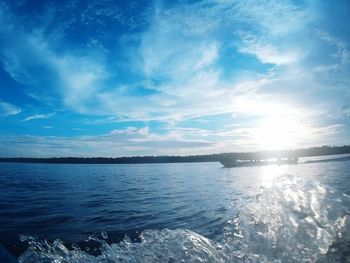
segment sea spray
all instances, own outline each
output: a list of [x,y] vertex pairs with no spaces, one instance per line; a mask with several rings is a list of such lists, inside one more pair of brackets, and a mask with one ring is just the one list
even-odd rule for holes
[[89,262],[93,263],[130,262],[284,262],[346,262],[350,261],[349,244],[349,203],[349,195],[342,195],[318,182],[304,180],[295,176],[286,175],[276,178],[268,188],[263,188],[254,201],[249,203],[235,216],[224,224],[221,239],[217,241],[211,240],[189,230],[181,229],[146,230],[140,234],[141,242],[132,242],[127,236],[122,242],[109,244],[105,241],[106,233],[102,233],[100,237],[95,236],[88,239],[99,243],[100,255],[95,256],[88,252],[83,250],[76,246],[69,250],[61,240],[56,240],[51,243],[27,237],[29,248],[18,258],[21,263],[43,262],[62,263],[76,263]]
[[254,262],[316,262],[330,252],[331,246],[340,240],[349,228],[349,216],[346,205],[350,200],[340,199],[333,191],[324,187],[318,183],[304,182],[296,177],[284,176],[276,181],[272,187],[264,189],[255,202],[250,203],[243,209],[235,220],[228,221],[224,227],[224,236],[223,243],[225,247],[224,254],[228,255],[229,259],[238,261],[242,258],[249,258]]

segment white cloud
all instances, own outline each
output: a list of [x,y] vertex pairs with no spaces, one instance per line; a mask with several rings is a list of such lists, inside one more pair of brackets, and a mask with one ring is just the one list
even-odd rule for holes
[[290,64],[297,61],[299,57],[297,53],[295,52],[281,52],[275,47],[269,44],[265,45],[261,45],[260,43],[245,43],[245,47],[240,48],[240,52],[255,55],[262,63],[266,64],[266,63],[279,65]]
[[203,69],[204,67],[212,65],[212,64],[218,57],[218,45],[217,43],[213,43],[207,47],[206,48],[201,55],[198,62],[195,64],[194,69],[195,70]]
[[[257,37],[248,32],[238,31],[237,35],[241,37],[243,43],[239,46],[238,50],[243,53],[250,54],[256,56],[261,62],[265,64],[267,63],[271,64],[280,65],[290,64],[298,61],[301,57],[301,52],[296,50],[296,47],[289,46],[285,48],[287,50],[281,50],[275,45],[271,44],[271,39],[265,40]],[[269,37],[265,35],[264,38]]]
[[18,25],[18,21],[13,17],[9,11],[7,13],[0,7],[0,23],[8,26],[0,28],[0,39],[4,39],[0,53],[0,57],[5,69],[10,76],[17,81],[25,85],[24,93],[44,103],[51,104],[56,104],[61,103],[76,111],[88,111],[86,104],[89,104],[98,90],[103,87],[99,84],[105,80],[106,74],[105,68],[103,64],[103,52],[85,52],[72,51],[68,47],[59,52],[56,51],[53,41],[44,34],[42,28],[36,28],[36,30],[25,31]]
[[[242,125],[239,127],[233,127],[229,129],[218,128],[217,130],[209,130],[194,128],[181,128],[167,129],[163,135],[152,133],[148,127],[139,128],[131,127],[124,129],[115,130],[107,134],[98,136],[61,137],[55,136],[8,136],[0,138],[0,150],[4,156],[21,156],[44,157],[71,156],[103,156],[107,157],[130,156],[155,155],[172,155],[205,154],[222,152],[243,151],[248,151],[257,150],[257,136],[260,128],[247,125]],[[293,132],[293,136],[297,137],[298,148],[319,145],[332,144],[333,139],[344,135],[343,125],[339,124],[323,125],[325,126],[315,125],[310,123],[307,129],[300,129]]]
[[[3,17],[0,22],[9,26],[1,29],[2,38],[6,39],[1,58],[8,73],[19,82],[28,84],[26,93],[45,101],[48,96],[75,112],[108,116],[114,116],[94,123],[136,120],[141,121],[158,120],[173,124],[185,119],[228,113],[253,119],[280,115],[311,119],[320,116],[315,112],[320,102],[316,101],[319,90],[329,90],[329,84],[318,80],[320,71],[333,71],[336,65],[323,63],[310,71],[315,62],[307,64],[310,55],[320,55],[313,44],[317,44],[308,23],[315,18],[308,6],[295,5],[288,1],[208,1],[192,4],[162,6],[160,1],[156,2],[145,31],[124,37],[120,41],[128,52],[124,54],[128,59],[120,62],[116,46],[106,56],[106,51],[97,40],[92,41],[88,49],[74,50],[68,46],[58,49],[54,42],[39,30],[33,30],[29,33],[14,29],[17,25],[13,19]],[[212,144],[205,140],[215,134],[203,129],[175,127],[162,136],[150,132],[149,128],[116,130],[107,135],[94,138],[101,143],[95,147],[103,149],[102,141],[107,141],[129,149],[139,147],[149,150],[150,145],[170,145],[168,151],[180,148],[189,150],[190,145],[200,145],[200,150],[218,147],[222,149],[234,145],[228,141],[236,139],[235,146],[247,147],[253,144],[244,133],[251,134],[248,126],[233,130],[215,130],[222,141]],[[350,56],[346,45],[338,39],[325,35],[322,40],[337,50],[332,55],[337,64],[347,65]],[[254,56],[259,60],[255,65],[264,68],[255,70],[253,65],[238,71],[246,63],[247,54]],[[130,94],[137,86],[149,88],[151,94]],[[298,102],[298,97],[315,97],[306,107]],[[51,117],[44,113],[26,117],[23,121]],[[124,64],[125,75],[114,65]],[[136,39],[130,47],[125,39]],[[118,141],[122,136],[129,144]],[[183,146],[177,148],[172,144],[176,142]],[[127,78],[130,72],[131,76],[124,84],[122,79]],[[133,81],[134,74],[142,80]],[[80,141],[90,141],[85,137],[80,137]],[[346,82],[349,77],[344,77],[341,81]],[[45,142],[51,142],[50,138],[45,138]],[[38,74],[33,68],[40,69]],[[61,34],[67,28],[65,24]],[[198,136],[199,142],[193,139]]]
[[294,3],[290,1],[272,0],[263,0],[259,1],[249,0],[244,1],[237,1],[232,5],[236,5],[241,20],[249,21],[252,24],[258,25],[263,30],[272,35],[279,35],[294,32],[304,28],[308,23],[314,19],[315,14],[308,3]]
[[336,48],[336,52],[333,54],[331,55],[337,60],[338,60],[340,65],[342,66],[349,63],[350,61],[350,53],[348,49],[346,44],[342,41],[341,40],[334,37],[330,34],[324,31],[320,32],[318,32],[318,35],[320,39],[326,41],[329,45],[337,47]]
[[25,122],[37,119],[47,119],[51,117],[51,116],[55,114],[56,113],[51,113],[47,114],[37,114],[31,115],[22,120],[24,122]]
[[[316,73],[331,74],[338,73],[342,71],[346,71],[345,74],[349,73],[348,72],[350,61],[350,52],[345,42],[333,36],[329,33],[325,31],[318,31],[315,36],[320,40],[326,42],[327,46],[331,47],[335,49],[335,51],[324,52],[325,62],[320,65],[316,65],[313,69]],[[338,76],[338,78],[342,78],[343,81],[345,78]]]
[[21,111],[21,109],[14,105],[10,103],[2,101],[0,101],[0,116],[7,116],[16,115],[20,113]]
[[111,133],[99,136],[82,136],[73,138],[49,136],[44,137],[36,136],[13,136],[0,138],[0,150],[8,156],[24,156],[43,157],[66,156],[101,156],[114,157],[119,156],[162,155],[166,154],[168,155],[187,154],[188,152],[199,153],[204,152],[212,147],[212,143],[201,140],[188,140],[178,137],[176,138],[172,135],[160,136],[156,134],[150,133],[147,127],[143,128],[139,128],[129,127],[130,128],[119,130],[115,130]]
[[112,135],[133,135],[144,136],[148,136],[149,134],[149,129],[148,127],[140,128],[139,129],[134,127],[128,127],[127,129],[121,130],[120,129],[114,130],[109,133]]
[[51,64],[55,66],[58,75],[62,85],[61,90],[64,104],[69,107],[80,112],[90,112],[86,105],[92,100],[94,100],[97,92],[103,88],[101,82],[105,79],[107,74],[104,66],[98,62],[99,58],[92,56],[82,56],[82,57],[71,55],[67,55],[62,57],[53,56],[51,59]]
[[[109,66],[104,51],[99,49],[76,51],[65,49],[57,53],[51,41],[38,30],[27,33],[10,30],[3,32],[6,36],[10,35],[14,43],[19,43],[12,47],[8,46],[4,61],[10,74],[17,80],[30,83],[34,79],[42,79],[29,70],[32,65],[49,70],[41,75],[49,75],[50,81],[39,86],[50,86],[52,99],[57,99],[70,109],[80,113],[114,115],[127,119],[146,120],[180,120],[184,118],[237,111],[235,104],[238,92],[242,97],[246,92],[249,96],[264,85],[268,85],[269,77],[262,77],[257,74],[249,81],[237,79],[228,82],[224,80],[225,66],[216,63],[220,57],[222,45],[234,48],[234,31],[243,22],[253,27],[257,25],[266,28],[273,28],[278,21],[270,21],[269,16],[265,15],[266,8],[277,14],[290,24],[297,23],[296,19],[289,19],[286,14],[292,10],[296,14],[300,14],[291,5],[274,1],[263,1],[260,6],[252,2],[247,3],[224,1],[207,1],[190,5],[179,5],[164,9],[160,2],[155,3],[154,12],[150,18],[150,25],[145,32],[139,34],[135,37],[140,39],[141,46],[130,48],[130,72],[141,69],[149,79],[166,79],[151,87],[156,93],[148,96],[134,96],[122,91],[132,89],[132,84],[112,84],[119,72]],[[264,63],[271,63],[279,65],[294,62],[299,55],[295,52],[282,50],[278,47],[264,43],[260,38],[245,40],[248,44],[240,51],[255,55]],[[39,99],[48,97],[36,94],[40,90],[32,89],[28,93]],[[13,27],[17,24],[8,17],[6,23]],[[242,88],[248,81],[252,83],[249,91]],[[265,79],[265,84],[253,83]],[[274,28],[274,34],[282,32]],[[232,58],[232,64],[237,63]],[[26,54],[32,54],[29,58]]]

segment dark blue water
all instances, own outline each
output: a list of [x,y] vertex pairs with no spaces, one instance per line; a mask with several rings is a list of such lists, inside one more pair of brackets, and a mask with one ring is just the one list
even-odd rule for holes
[[[224,169],[217,163],[124,165],[68,165],[46,164],[0,164],[0,241],[23,262],[51,262],[144,262],[145,254],[149,256],[148,262],[194,261],[200,259],[209,262],[243,261],[249,259],[267,262],[280,259],[284,262],[306,262],[341,259],[347,261],[350,184],[350,161],[338,162]],[[307,246],[303,253],[300,246]],[[130,237],[121,242],[126,234]],[[93,244],[90,239],[96,239]]]

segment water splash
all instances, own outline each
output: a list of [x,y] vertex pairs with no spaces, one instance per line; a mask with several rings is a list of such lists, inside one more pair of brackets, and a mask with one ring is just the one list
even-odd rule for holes
[[329,256],[331,247],[336,243],[345,242],[344,233],[349,230],[349,215],[347,211],[346,200],[339,199],[338,195],[317,183],[303,183],[299,178],[283,177],[277,181],[273,187],[265,189],[258,197],[256,202],[248,204],[235,220],[229,221],[224,227],[224,242],[226,249],[225,254],[229,255],[229,259],[238,261],[248,257],[252,262],[316,262]]
[[222,239],[218,241],[208,239],[192,231],[183,229],[171,230],[167,229],[159,230],[147,230],[140,234],[141,242],[132,242],[127,236],[122,242],[110,244],[106,243],[107,233],[103,232],[100,236],[89,237],[87,241],[92,240],[100,244],[100,255],[94,256],[74,245],[70,250],[59,239],[51,243],[44,241],[40,241],[31,237],[22,237],[22,240],[29,243],[29,249],[18,258],[21,263],[43,262],[64,263],[74,263],[89,262],[93,263],[130,262],[350,262],[350,239],[349,196],[337,193],[316,182],[306,182],[297,177],[289,176],[283,176],[275,180],[270,187],[264,189],[256,196],[256,200],[246,205],[234,219],[227,221],[223,228]]

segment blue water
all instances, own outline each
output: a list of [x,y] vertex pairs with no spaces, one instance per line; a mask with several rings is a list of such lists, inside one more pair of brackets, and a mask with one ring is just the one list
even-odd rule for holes
[[123,165],[68,165],[46,164],[0,164],[0,242],[23,262],[233,262],[347,262],[349,258],[350,237],[349,233],[350,195],[350,161],[258,167],[247,167],[224,169],[217,163]]

